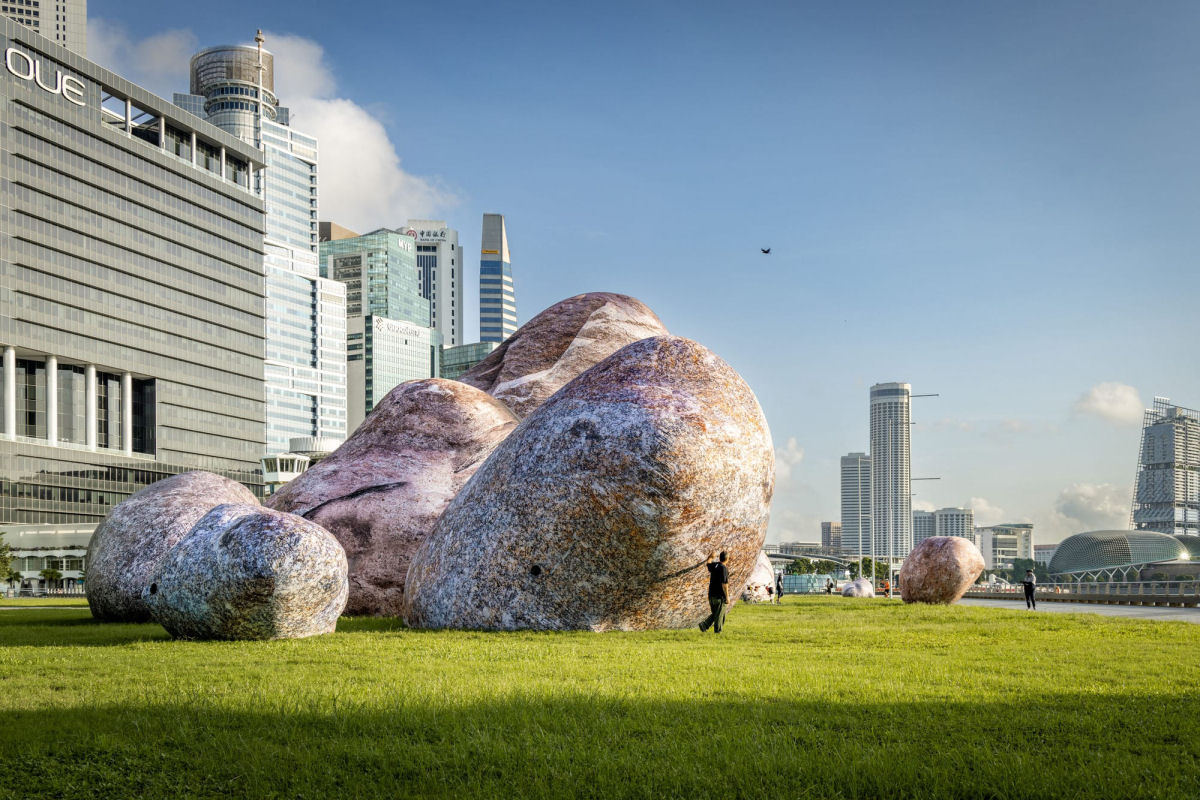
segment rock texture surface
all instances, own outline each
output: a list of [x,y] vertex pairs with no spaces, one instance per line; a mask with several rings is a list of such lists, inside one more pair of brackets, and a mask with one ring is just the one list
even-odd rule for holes
[[655,337],[633,343],[579,376],[533,413],[496,450],[452,502],[418,552],[409,571],[405,618],[412,626],[487,629],[643,629],[692,626],[708,615],[706,556],[711,551],[727,550],[733,597],[738,596],[756,562],[764,538],[774,481],[774,456],[766,421],[751,390],[732,368],[701,345],[678,337]]
[[768,588],[774,589],[775,576],[773,567],[767,555],[760,551],[756,564],[741,594],[741,600],[749,602],[769,602],[774,595],[768,592]]
[[984,570],[985,562],[977,546],[965,538],[948,536],[937,536],[923,539],[904,560],[899,576],[899,585],[905,603],[917,602],[939,604],[950,604],[958,601]]
[[403,383],[391,391],[340,448],[268,498],[266,506],[304,516],[329,530],[343,546],[349,563],[350,593],[347,614],[400,616],[406,576],[412,556],[431,530],[446,506],[499,443],[517,426],[517,419],[500,401],[473,387],[451,380],[427,379]]
[[143,595],[154,619],[177,638],[226,640],[300,638],[334,631],[348,594],[346,556],[335,538],[319,526],[303,518],[254,505],[229,504],[215,507],[170,551],[144,588]]
[[654,312],[633,297],[596,291],[569,298],[546,309],[520,328],[487,357],[458,379],[500,399],[520,418],[526,417],[560,388],[583,372],[632,342],[669,333]]
[[245,486],[228,479],[208,472],[188,472],[159,481],[143,489],[115,506],[97,528],[88,547],[85,589],[91,613],[97,620],[131,622],[150,620],[150,612],[142,598],[142,591],[149,577],[169,550],[184,537],[196,522],[219,503],[241,503],[258,505],[258,500]]
[[846,597],[864,597],[871,598],[876,596],[871,582],[864,578],[859,578],[845,585],[842,591],[842,595]]

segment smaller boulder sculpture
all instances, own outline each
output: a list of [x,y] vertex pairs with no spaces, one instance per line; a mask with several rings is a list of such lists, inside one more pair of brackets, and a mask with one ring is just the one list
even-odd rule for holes
[[905,559],[899,575],[899,584],[903,599],[907,603],[951,604],[957,602],[982,573],[985,563],[977,545],[962,537],[950,536],[936,536],[922,540]]
[[300,638],[334,631],[348,595],[347,562],[343,549],[329,532],[302,517],[249,504],[226,504],[213,509],[169,552],[142,592],[154,619],[176,638],[230,640]]
[[845,585],[842,590],[843,597],[858,597],[873,598],[875,594],[871,581],[865,578],[859,578]]
[[605,292],[592,292],[565,299],[544,310],[520,328],[482,361],[458,379],[503,401],[520,419],[526,417],[569,381],[627,345],[642,339],[667,334],[667,330],[651,309],[633,297]]
[[773,593],[775,579],[773,567],[765,553],[760,552],[754,568],[741,594],[741,600],[748,602],[769,602],[773,595],[767,591],[769,587]]
[[140,622],[150,620],[150,612],[142,598],[142,590],[169,550],[187,534],[198,520],[220,503],[258,504],[257,498],[244,485],[212,473],[193,471],[166,478],[144,488],[113,507],[94,533],[88,546],[86,593],[92,616],[101,621]]

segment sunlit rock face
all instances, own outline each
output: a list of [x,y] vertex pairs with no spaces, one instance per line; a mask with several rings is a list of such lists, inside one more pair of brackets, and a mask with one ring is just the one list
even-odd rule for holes
[[345,605],[348,591],[346,556],[335,538],[321,527],[301,517],[253,505],[220,505],[205,515],[167,555],[144,588],[143,597],[156,621],[177,638],[229,640],[299,638],[332,632]]
[[701,345],[686,339],[664,336],[634,342],[577,377],[530,415],[496,450],[451,503],[417,553],[408,574],[405,619],[416,627],[489,629],[642,629],[692,626],[708,615],[706,556],[713,551],[727,550],[733,593],[740,592],[755,564],[764,539],[774,480],[774,457],[767,424],[751,390],[732,368]]
[[350,593],[346,614],[400,616],[406,576],[413,555],[448,504],[500,442],[517,426],[517,419],[504,404],[480,390],[459,382],[434,378],[407,382],[393,389],[339,449],[282,488],[265,503],[268,507],[301,515],[328,529],[344,547],[349,564]]
[[526,417],[560,388],[583,372],[632,342],[669,333],[654,312],[638,300],[624,295],[595,291],[569,298],[546,309],[520,328],[486,358],[458,379],[501,400],[520,418]]
[[875,594],[872,584],[868,579],[862,578],[858,578],[844,586],[842,590],[842,595],[846,597],[860,597],[873,598]]
[[741,594],[741,600],[749,602],[769,602],[772,598],[772,594],[768,592],[768,588],[774,589],[775,576],[773,567],[765,553],[760,552],[756,564]]
[[936,536],[922,540],[904,560],[899,576],[900,591],[906,604],[916,602],[939,604],[950,604],[958,601],[984,570],[985,562],[977,546],[963,537]]
[[196,471],[173,476],[146,487],[115,506],[97,528],[90,541],[86,560],[87,570],[85,589],[91,613],[96,619],[107,621],[138,622],[150,620],[150,613],[142,598],[142,591],[148,578],[169,550],[185,536],[197,521],[217,505],[224,503],[241,503],[258,505],[258,500],[249,489],[234,481],[211,473]]

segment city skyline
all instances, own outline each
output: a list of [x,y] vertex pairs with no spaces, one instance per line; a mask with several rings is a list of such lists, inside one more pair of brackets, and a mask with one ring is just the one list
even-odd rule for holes
[[[1028,3],[996,9],[860,4],[836,8],[617,8],[639,20],[592,43],[586,10],[493,9],[471,3],[444,13],[460,27],[459,48],[418,41],[402,59],[406,83],[447,99],[435,129],[423,124],[372,62],[371,31],[330,27],[280,4],[261,3],[252,11],[218,1],[207,16],[182,22],[172,9],[151,4],[92,2],[89,53],[163,91],[155,57],[174,43],[245,42],[262,26],[279,61],[296,60],[285,94],[303,130],[318,127],[323,110],[345,110],[343,128],[316,131],[325,158],[346,165],[347,136],[359,136],[358,156],[375,158],[385,190],[373,203],[325,181],[320,213],[362,231],[413,217],[443,219],[462,232],[463,252],[478,250],[474,225],[483,212],[500,209],[520,233],[521,321],[560,298],[595,288],[626,292],[653,306],[673,332],[703,340],[744,375],[764,406],[781,459],[770,541],[816,538],[820,520],[838,517],[838,458],[868,444],[861,398],[872,383],[895,376],[942,395],[914,409],[912,473],[943,478],[916,488],[916,508],[973,507],[980,525],[1031,520],[1041,544],[1084,530],[1127,526],[1141,413],[1158,394],[1195,408],[1200,377],[1145,345],[1144,324],[1129,309],[1152,306],[1163,316],[1194,314],[1196,292],[1163,292],[1183,279],[1200,243],[1190,224],[1200,203],[1193,181],[1195,107],[1182,101],[1198,63],[1187,32],[1200,10],[1168,2],[1152,16],[1114,5]],[[499,34],[523,54],[483,68],[485,43]],[[403,24],[387,7],[364,5],[361,13]],[[468,287],[463,317],[471,326],[478,312]],[[894,326],[894,309],[927,309]],[[746,53],[736,62],[705,54]]]

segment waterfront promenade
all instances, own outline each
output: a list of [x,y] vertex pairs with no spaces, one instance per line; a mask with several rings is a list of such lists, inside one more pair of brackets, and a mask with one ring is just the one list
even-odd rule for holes
[[960,601],[963,605],[1007,609],[1024,613],[1091,613],[1133,619],[1166,620],[1184,621],[1200,624],[1200,607],[1170,607],[1146,605],[1116,605],[1080,602],[1080,603],[1056,601],[1038,602],[1037,612],[1027,611],[1023,597],[1015,597],[1011,600],[1007,599],[978,599],[965,597]]

